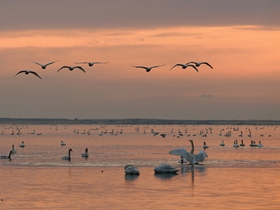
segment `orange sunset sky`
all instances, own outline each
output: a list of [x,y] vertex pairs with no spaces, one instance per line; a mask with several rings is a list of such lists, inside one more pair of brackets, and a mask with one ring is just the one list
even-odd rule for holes
[[[27,118],[74,118],[89,119],[134,118],[187,119],[195,120],[212,119],[267,119],[280,120],[280,66],[279,62],[280,48],[280,0],[231,0],[227,1],[221,0],[190,1],[186,0],[157,0],[153,1],[141,0],[92,1],[86,0],[77,1],[71,0],[46,1],[26,0],[20,1],[13,0],[0,2],[0,82],[1,110],[0,117]],[[60,67],[81,61],[109,61],[109,64],[100,64],[90,67],[81,63],[86,72],[76,69],[72,72],[66,69],[56,72]],[[208,61],[214,69],[201,65],[198,72],[191,68],[183,69],[179,67],[169,70],[177,63],[186,63],[190,61]],[[153,66],[162,64],[166,65],[147,72],[143,69],[135,68],[131,65]],[[20,74],[14,77],[17,72],[25,69],[35,71],[41,76],[42,80],[33,75]],[[44,69],[30,61],[34,61],[44,64],[56,60],[60,60]]]

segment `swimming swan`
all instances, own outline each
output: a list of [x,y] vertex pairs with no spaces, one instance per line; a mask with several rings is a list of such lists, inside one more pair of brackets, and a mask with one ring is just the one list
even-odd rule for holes
[[12,149],[9,154],[10,155],[1,155],[0,159],[1,158],[2,159],[7,159],[11,160],[11,156],[13,153]]
[[222,143],[221,141],[220,146],[225,146],[224,140],[222,140]]
[[62,140],[61,142],[61,146],[66,146],[66,142],[65,144]]
[[22,143],[18,146],[21,147],[23,147],[21,148],[25,147],[24,141],[22,141]]
[[12,145],[12,150],[13,154],[16,153],[18,152],[14,149],[14,145]]
[[126,174],[138,174],[141,172],[139,172],[138,168],[133,165],[126,165],[124,168]]
[[179,170],[167,164],[163,163],[159,165],[154,168],[154,172],[157,173],[175,173],[179,171]]
[[199,164],[197,163],[202,162],[204,161],[206,157],[208,157],[207,153],[205,151],[201,150],[199,153],[195,154],[194,153],[194,147],[193,140],[188,140],[191,142],[192,148],[191,152],[190,153],[186,150],[183,148],[176,149],[169,151],[169,154],[174,155],[180,156],[186,159],[190,164],[194,165],[195,164]]
[[205,149],[209,148],[209,146],[205,144],[207,143],[205,141],[203,147]]
[[68,152],[68,156],[63,156],[62,159],[65,160],[69,160],[70,162],[71,158],[71,152],[73,152],[71,148],[70,148]]
[[88,158],[89,156],[88,152],[88,148],[86,148],[85,151],[85,153],[82,153],[81,156],[85,158]]

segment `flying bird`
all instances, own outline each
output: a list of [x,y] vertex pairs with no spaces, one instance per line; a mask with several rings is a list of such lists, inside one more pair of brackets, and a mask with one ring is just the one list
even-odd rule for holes
[[165,65],[164,63],[163,65],[151,66],[152,67],[140,66],[131,66],[137,68],[142,68],[146,70],[146,72],[150,72],[152,68],[155,68],[160,67]]
[[196,67],[198,67],[203,64],[207,65],[211,68],[213,69],[213,67],[207,62],[195,62],[191,61],[191,62],[186,63],[189,64],[195,64]]
[[96,64],[105,64],[109,63],[109,61],[107,62],[73,62],[76,64],[88,64],[90,67]]
[[16,75],[15,73],[14,77],[19,74],[21,73],[25,73],[27,76],[29,73],[33,74],[41,79],[42,79],[36,72],[29,70],[23,70],[19,71]]
[[30,61],[36,64],[41,66],[42,69],[46,69],[47,66],[54,63],[58,61],[58,60],[50,62],[46,64],[44,64],[44,65],[34,61]]
[[185,68],[190,67],[194,68],[198,73],[199,71],[198,70],[194,65],[190,64],[183,64],[177,63],[179,64],[175,64],[170,70],[171,70],[177,66],[181,66],[182,68],[183,69],[187,69]]
[[80,66],[63,66],[57,71],[58,73],[61,69],[66,68],[67,68],[71,71],[72,71],[76,68],[82,70],[84,72],[86,71]]

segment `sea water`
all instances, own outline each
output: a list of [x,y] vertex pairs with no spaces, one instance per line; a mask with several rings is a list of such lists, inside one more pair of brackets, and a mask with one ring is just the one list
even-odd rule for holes
[[[279,185],[280,165],[280,126],[254,125],[235,126],[231,125],[118,125],[3,125],[0,129],[0,155],[8,154],[14,144],[16,153],[12,155],[11,160],[0,159],[0,200],[0,209],[195,209],[199,208],[210,209],[280,209]],[[184,148],[189,151],[191,150],[190,138],[194,141],[194,154],[203,149],[204,142],[210,147],[204,151],[210,156],[201,164],[193,167],[187,164],[180,164],[178,156],[168,155],[170,150],[178,148]],[[153,168],[161,163],[168,163],[179,170],[177,174],[155,174]],[[123,167],[127,164],[132,164],[138,167],[140,176],[125,175]],[[234,148],[233,144],[236,139],[240,145],[241,139],[246,143],[244,147]],[[252,140],[264,144],[262,148],[249,146]],[[62,160],[62,156],[68,155],[70,147],[73,151],[71,155],[71,161]],[[89,152],[89,159],[80,157],[87,147]],[[20,149],[19,144],[24,141],[25,147]],[[223,147],[219,146],[222,140],[227,144]],[[61,146],[61,141],[65,142],[66,146]],[[159,134],[166,134],[165,139]]]

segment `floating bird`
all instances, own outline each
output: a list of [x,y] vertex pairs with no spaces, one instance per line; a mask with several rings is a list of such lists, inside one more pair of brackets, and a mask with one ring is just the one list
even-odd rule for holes
[[29,73],[33,74],[41,79],[42,79],[36,72],[29,70],[23,70],[19,71],[16,75],[15,73],[14,77],[19,74],[21,73],[25,73],[27,76]]
[[73,62],[76,64],[88,64],[90,67],[96,64],[105,64],[109,63],[109,61],[107,62]]
[[71,71],[72,71],[76,68],[82,70],[84,72],[86,71],[80,66],[63,66],[57,71],[58,73],[61,69],[66,68],[67,68]]
[[238,141],[236,140],[235,139],[233,146],[234,147],[236,148],[239,147]]
[[175,64],[170,70],[171,70],[177,66],[181,66],[182,68],[183,69],[187,69],[185,68],[190,67],[194,68],[198,73],[199,71],[198,70],[194,65],[190,64],[183,64],[177,63],[179,64]]
[[157,173],[175,173],[179,171],[179,170],[167,164],[163,163],[159,165],[154,168],[154,172]]
[[58,60],[50,62],[46,64],[44,64],[44,65],[37,62],[31,61],[32,62],[40,66],[41,66],[42,69],[46,69],[47,66],[54,63],[58,61]]
[[209,148],[209,147],[206,143],[205,141],[203,147],[205,149]]
[[62,141],[61,142],[61,146],[66,146],[66,143]]
[[13,154],[18,152],[14,149],[14,143],[12,146],[12,150]]
[[12,149],[9,154],[10,155],[1,155],[0,158],[3,159],[7,159],[11,160],[11,156],[13,153]]
[[22,141],[22,143],[18,146],[21,147],[23,147],[21,148],[25,147],[24,141]]
[[243,147],[246,145],[244,143],[242,139],[241,142],[240,146]]
[[82,153],[81,156],[85,158],[88,158],[89,156],[88,152],[88,148],[86,148],[85,151],[85,153]]
[[205,151],[201,150],[199,153],[195,154],[194,153],[194,147],[193,140],[188,140],[191,142],[192,148],[192,149],[190,153],[186,150],[183,148],[176,149],[169,151],[169,154],[173,155],[177,155],[182,157],[186,159],[190,164],[194,165],[195,164],[199,164],[197,163],[202,162],[206,159],[204,158],[209,156],[207,154]]
[[220,146],[225,146],[224,140],[222,140],[222,143],[221,141]]
[[146,70],[146,72],[150,72],[152,68],[155,68],[160,67],[165,65],[164,63],[163,65],[153,66],[149,67],[143,66],[131,66],[137,68],[142,68]]
[[263,143],[262,145],[261,141],[259,141],[258,147],[263,147]]
[[139,174],[140,173],[138,169],[138,168],[133,165],[127,165],[123,168],[125,169],[125,173],[128,174],[132,174],[130,175],[135,174]]
[[198,67],[203,64],[207,65],[211,68],[213,69],[213,67],[207,62],[196,62],[190,61],[192,62],[189,62],[185,65],[191,64],[195,64],[196,67]]
[[72,149],[70,148],[68,152],[68,156],[63,156],[62,158],[63,160],[67,160],[70,161],[71,159],[71,155]]

